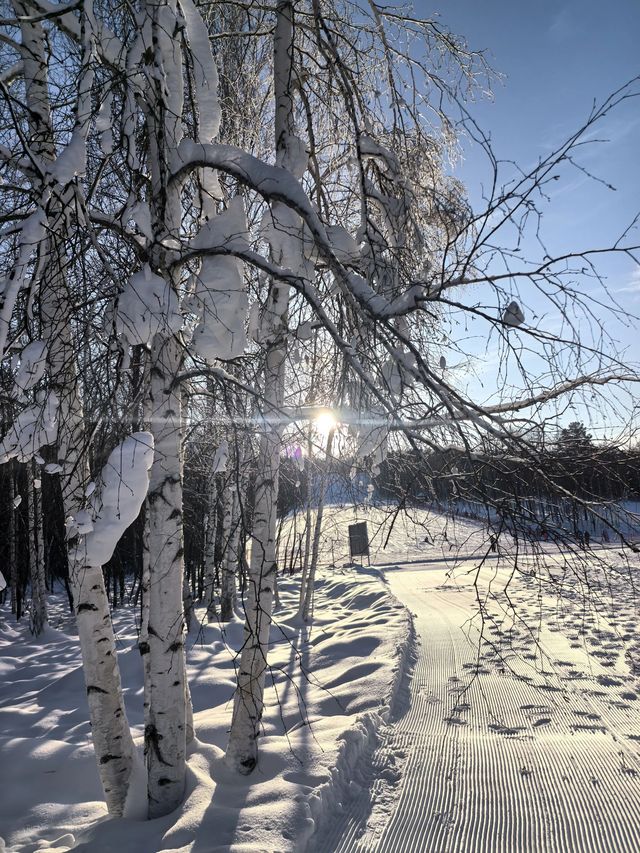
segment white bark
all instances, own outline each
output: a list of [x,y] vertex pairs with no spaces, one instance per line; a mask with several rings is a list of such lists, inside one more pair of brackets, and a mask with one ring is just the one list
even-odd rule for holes
[[30,489],[29,500],[29,554],[32,598],[31,603],[31,626],[34,636],[40,636],[48,622],[44,558],[44,551],[42,537],[42,526],[41,522],[42,512],[40,496],[40,489],[34,485],[34,468],[32,464],[29,474]]
[[334,430],[330,430],[327,441],[325,464],[322,470],[319,487],[318,505],[315,523],[311,557],[308,574],[301,589],[301,605],[299,615],[303,622],[310,622],[313,617],[313,608],[315,579],[319,555],[319,548],[327,487],[327,469],[331,455],[334,435]]
[[[134,746],[125,713],[113,631],[101,568],[87,567],[70,558],[69,578],[74,598],[92,731],[99,772],[109,812],[115,816],[123,813],[132,766]],[[58,443],[59,461],[62,466],[61,481],[65,516],[74,515],[84,500],[84,490],[89,481],[88,461],[84,452],[86,440],[73,343],[70,325],[71,305],[64,276],[65,263],[63,242],[67,227],[65,213],[59,203],[50,205],[51,231],[42,252],[44,259],[40,291],[42,338],[49,343],[48,360],[51,387],[60,401]],[[42,26],[28,18],[33,11],[31,4],[15,0],[14,7],[21,20],[26,97],[31,124],[29,138],[30,147],[44,162],[51,162],[54,156],[47,82],[46,41]]]
[[238,565],[241,515],[240,510],[240,496],[238,491],[240,484],[238,483],[232,494],[231,503],[230,526],[227,552],[223,560],[221,580],[221,621],[228,622],[233,618],[236,600],[236,577]]
[[[240,660],[231,729],[225,760],[237,773],[250,774],[257,764],[258,754],[257,742],[264,705],[263,698],[276,572],[276,533],[278,485],[282,428],[275,419],[270,422],[269,414],[282,408],[289,294],[288,286],[272,283],[263,323],[263,339],[267,344],[264,387],[265,414],[258,458],[250,561],[245,602],[244,642]],[[279,0],[274,38],[275,145],[277,162],[285,168],[299,167],[299,150],[293,139],[293,105],[291,89],[293,54],[293,4],[287,0]],[[289,209],[277,202],[272,205],[271,252],[279,263],[285,255],[302,257],[302,247],[291,237],[290,226],[296,220]]]
[[149,678],[149,605],[150,583],[151,576],[149,547],[150,533],[148,500],[145,509],[143,532],[142,566],[141,583],[141,621],[138,648],[143,661],[144,679],[144,709],[145,729],[148,722]]
[[10,515],[9,522],[9,583],[11,612],[13,616],[17,615],[17,576],[16,553],[16,531],[14,502],[15,498],[14,465],[13,460],[10,464],[9,483],[9,509]]
[[[184,647],[184,614],[182,596],[184,568],[182,502],[182,430],[181,391],[174,378],[179,374],[183,356],[181,339],[168,328],[155,333],[151,346],[149,402],[156,452],[151,472],[148,504],[150,577],[149,598],[147,713],[145,729],[149,818],[168,814],[180,804],[184,792],[186,765],[187,692]],[[157,242],[150,264],[155,274],[164,277],[168,294],[176,292],[176,282],[167,269],[166,253],[162,244],[179,236],[181,219],[180,190],[178,185],[168,186],[170,161],[182,137],[181,125],[184,91],[183,68],[180,39],[173,37],[180,24],[176,0],[146,0],[142,25],[143,59],[146,76],[146,111],[151,177],[151,220]]]
[[208,511],[205,534],[204,597],[206,610],[207,622],[215,621],[215,552],[217,521],[217,501],[218,497],[216,475],[211,473],[209,477],[208,500]]
[[298,613],[297,615],[300,619],[303,610],[311,553],[312,513],[311,509],[312,491],[313,463],[312,459],[313,445],[311,431],[311,425],[309,425],[308,441],[307,446],[307,457],[305,465],[306,469],[306,499],[305,528],[304,535],[305,539],[302,570],[301,575]]
[[184,616],[182,590],[184,569],[182,516],[181,449],[181,396],[173,381],[182,359],[182,349],[178,340],[173,338],[156,340],[152,347],[152,366],[150,388],[150,398],[156,453],[151,471],[148,506],[150,535],[149,540],[150,577],[149,594],[148,658],[149,674],[147,695],[148,715],[145,731],[145,746],[148,774],[149,817],[153,818],[166,814],[178,806],[183,796],[185,777],[186,725],[184,637]]
[[[253,770],[257,762],[257,740],[263,709],[263,698],[276,569],[275,541],[276,537],[276,517],[281,440],[281,427],[265,420],[257,462],[258,470],[255,488],[255,502],[251,540],[251,554],[244,605],[246,617],[243,648],[238,669],[238,678],[230,736],[226,754],[227,763],[238,772],[246,775]],[[284,352],[282,348],[272,347],[268,354],[265,372],[265,401],[275,408],[281,405]]]
[[229,604],[231,597],[229,571],[229,551],[232,528],[232,522],[234,495],[229,481],[226,486],[223,490],[221,495],[222,509],[222,557],[220,570],[221,574],[220,580],[221,584],[221,611],[220,615],[221,621],[229,621],[232,617],[232,609],[229,613]]

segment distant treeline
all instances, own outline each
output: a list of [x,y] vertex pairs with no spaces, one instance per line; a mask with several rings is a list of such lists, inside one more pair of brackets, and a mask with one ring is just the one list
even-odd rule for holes
[[375,483],[380,496],[397,500],[420,499],[447,502],[460,499],[486,501],[499,504],[502,499],[534,496],[543,497],[566,494],[585,500],[628,500],[640,497],[640,450],[623,450],[613,447],[591,445],[575,447],[560,446],[538,452],[536,466],[529,458],[525,461],[495,453],[471,454],[456,450],[423,454],[410,451],[389,454]]
[[[368,494],[367,485],[374,485],[376,498],[408,505],[434,503],[449,506],[460,502],[484,506],[527,524],[541,511],[529,504],[539,498],[548,508],[562,502],[564,515],[575,513],[574,504],[593,501],[608,502],[640,499],[640,448],[624,449],[611,445],[593,443],[582,424],[576,423],[563,430],[549,449],[538,449],[534,462],[507,456],[498,449],[479,453],[452,449],[435,452],[399,451],[389,453],[375,478],[362,471],[352,478],[354,460],[345,457],[328,461],[314,459],[309,482],[309,466],[286,456],[281,461],[277,513],[281,517],[317,503],[317,486],[323,467],[330,466],[328,502],[361,502]],[[196,441],[187,446],[184,475],[184,542],[187,579],[194,598],[202,595],[207,525],[214,525],[215,565],[221,565],[227,545],[224,529],[224,503],[229,487],[240,473],[232,469],[219,475],[212,519],[207,518],[209,502],[205,461],[213,455],[213,448]],[[29,488],[27,467],[11,462],[0,469],[0,559],[5,566],[14,561],[17,568],[18,610],[26,593],[33,550],[28,533],[33,491]],[[68,576],[62,503],[58,478],[44,475],[41,490],[43,510],[42,531],[47,583],[50,588],[54,577],[65,583]],[[142,567],[144,512],[126,532],[104,570],[112,605],[125,602],[125,576],[140,578]],[[241,553],[251,530],[254,496],[255,462],[249,457],[244,468],[247,483],[242,511]]]

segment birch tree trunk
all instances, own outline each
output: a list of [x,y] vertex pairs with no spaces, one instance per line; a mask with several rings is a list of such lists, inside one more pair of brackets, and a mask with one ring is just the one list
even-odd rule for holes
[[149,584],[148,663],[149,671],[147,703],[148,717],[145,729],[145,747],[148,775],[149,817],[157,817],[172,811],[182,800],[185,779],[186,729],[183,586],[183,572],[182,485],[180,476],[181,396],[173,381],[181,363],[182,349],[175,338],[153,342],[150,399],[156,453],[150,476],[148,511],[149,517]]
[[[257,762],[257,740],[263,709],[263,698],[276,569],[275,552],[277,499],[281,441],[281,427],[266,418],[258,455],[258,471],[255,488],[255,502],[251,540],[251,553],[244,606],[246,615],[243,648],[238,669],[238,678],[230,736],[226,754],[227,763],[238,772],[246,775],[253,770]],[[283,381],[284,348],[273,346],[267,354],[265,373],[265,403],[276,409],[281,405]]]
[[[92,732],[99,772],[109,812],[115,816],[123,813],[132,768],[134,747],[125,712],[113,632],[102,569],[85,566],[69,559],[69,579],[74,599]],[[72,306],[64,276],[65,262],[63,243],[68,226],[62,196],[63,188],[57,187],[58,196],[49,206],[50,230],[45,249],[40,291],[42,337],[48,344],[48,362],[51,390],[56,393],[59,401],[58,450],[65,517],[72,518],[82,505],[90,476],[85,449],[87,444],[70,321]],[[21,17],[22,56],[27,106],[30,118],[29,142],[31,147],[44,162],[51,162],[55,155],[51,126],[47,79],[46,41],[42,25],[28,17],[35,11],[28,2],[13,1],[16,14]]]
[[[184,564],[182,501],[182,411],[180,386],[175,380],[183,362],[183,344],[178,336],[168,328],[153,337],[150,359],[149,408],[155,444],[155,458],[151,469],[148,499],[149,529],[149,593],[147,713],[145,728],[145,750],[148,778],[148,806],[150,818],[160,817],[174,810],[182,801],[186,775],[187,695],[184,644],[184,613],[182,600]],[[180,40],[173,37],[180,27],[176,0],[146,0],[143,30],[148,88],[146,110],[151,178],[151,215],[156,241],[151,260],[152,269],[166,280],[168,292],[176,289],[176,282],[169,271],[164,244],[178,239],[181,222],[180,188],[170,184],[171,162],[182,137],[181,123],[184,92],[183,66]]]
[[221,608],[220,621],[228,621],[233,617],[229,611],[230,590],[229,565],[229,551],[232,528],[232,521],[234,496],[229,479],[226,485],[222,490],[221,498],[222,510],[222,554],[220,566]]
[[[263,696],[276,576],[276,531],[278,486],[282,427],[278,423],[278,418],[268,417],[282,408],[283,400],[289,294],[288,286],[272,282],[267,306],[262,320],[263,338],[267,343],[264,386],[265,415],[258,456],[250,562],[245,600],[245,615],[244,642],[240,660],[231,729],[225,758],[230,767],[244,775],[251,773],[256,766],[258,755],[257,741],[264,705]],[[299,170],[299,147],[294,136],[292,89],[294,33],[293,22],[293,4],[288,0],[278,2],[274,44],[275,143],[277,164],[295,173]],[[291,231],[299,222],[289,209],[275,201],[272,206],[273,232],[271,251],[277,262],[281,261],[285,242],[291,240]]]
[[208,515],[206,520],[204,566],[204,596],[207,621],[211,622],[215,620],[215,552],[217,521],[217,512],[216,508],[218,499],[216,474],[210,473],[209,477],[208,500]]
[[221,610],[220,617],[222,622],[228,622],[233,618],[236,600],[236,578],[238,563],[238,552],[240,536],[240,499],[238,491],[239,483],[232,493],[231,502],[230,526],[227,552],[223,561],[221,580]]
[[299,615],[303,622],[310,622],[313,616],[313,604],[315,579],[319,555],[319,548],[327,487],[327,469],[331,456],[334,434],[333,428],[328,434],[325,461],[320,480],[318,502],[314,531],[310,565],[308,574],[303,587],[301,599],[301,609]]
[[312,457],[313,451],[313,446],[311,430],[311,424],[309,424],[308,440],[307,447],[307,457],[305,465],[306,469],[306,501],[303,562],[301,575],[298,613],[297,615],[300,619],[303,609],[311,555],[312,515],[312,509],[311,505],[312,497],[313,463]]
[[14,508],[15,494],[14,464],[11,460],[9,467],[9,487],[8,491],[9,495],[9,582],[11,614],[17,617],[17,602],[18,598],[17,589],[17,568],[15,507]]
[[32,633],[36,636],[40,636],[48,622],[43,543],[42,538],[40,487],[36,485],[35,468],[32,462],[28,479],[30,483],[29,506],[29,555],[32,599],[31,606],[31,623]]

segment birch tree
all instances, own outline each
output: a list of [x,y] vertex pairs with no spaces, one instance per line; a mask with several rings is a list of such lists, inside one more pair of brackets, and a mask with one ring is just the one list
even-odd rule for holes
[[[254,399],[261,414],[244,635],[227,757],[230,767],[247,774],[256,766],[276,571],[276,510],[283,429],[310,416],[287,387],[287,361],[306,324],[329,341],[344,370],[340,417],[353,428],[360,463],[379,476],[393,434],[418,453],[454,447],[471,456],[487,440],[532,464],[557,492],[523,426],[554,400],[569,400],[574,393],[637,381],[638,372],[597,341],[586,343],[577,332],[557,335],[530,319],[526,292],[536,292],[565,317],[588,304],[573,283],[604,249],[638,260],[630,229],[606,248],[518,262],[505,235],[519,234],[536,216],[548,182],[615,107],[637,94],[637,86],[625,87],[594,110],[583,127],[530,171],[505,184],[485,138],[479,137],[493,170],[490,196],[484,210],[473,211],[443,165],[456,146],[449,109],[460,108],[460,119],[474,136],[461,96],[486,69],[479,56],[432,21],[403,16],[375,5],[315,1],[229,8],[186,0],[146,0],[137,7],[81,4],[59,7],[44,0],[16,0],[17,16],[2,44],[18,61],[3,64],[1,87],[12,143],[0,149],[0,160],[8,179],[0,189],[10,229],[3,237],[4,299],[0,308],[0,343],[24,350],[23,333],[46,345],[47,376],[36,379],[2,443],[5,457],[25,461],[55,439],[69,531],[71,569],[90,673],[97,665],[90,652],[97,636],[109,660],[109,682],[89,695],[104,775],[121,768],[117,783],[105,776],[110,810],[122,811],[132,750],[122,707],[102,573],[78,548],[94,518],[87,517],[89,477],[78,349],[73,342],[71,270],[79,266],[67,250],[74,229],[100,263],[100,305],[112,304],[103,328],[104,375],[119,384],[133,345],[148,351],[148,427],[156,440],[148,507],[148,611],[140,647],[145,659],[145,733],[150,817],[175,809],[183,797],[190,707],[184,664],[182,476],[183,422],[181,382],[211,375]],[[445,350],[466,351],[453,325],[472,319],[503,342],[503,353],[520,365],[523,346],[539,354],[540,373],[522,368],[520,388],[484,404],[450,373]],[[217,71],[205,19],[221,62],[246,25],[252,61],[273,48],[273,59],[242,77],[242,93],[251,95],[232,112],[233,86],[224,84],[230,119],[221,125]],[[73,45],[66,70],[75,95],[71,108],[62,101],[54,131],[46,82],[48,50],[44,29]],[[260,381],[243,383],[225,364],[244,357],[247,326],[252,330],[251,357],[262,364]],[[310,564],[316,565],[320,527],[309,529]],[[276,143],[264,146],[264,130],[273,116]],[[11,90],[23,78],[27,113]],[[37,319],[28,312],[31,292],[39,293]],[[91,192],[82,193],[83,173],[91,167]],[[241,26],[225,36],[226,14]],[[313,577],[305,586],[303,602],[312,600]],[[107,745],[115,736],[125,746],[120,753]],[[420,38],[422,54],[403,39]],[[255,305],[248,319],[248,282]],[[233,544],[222,562],[235,561]]]
[[44,431],[25,434],[14,427],[17,443],[9,450],[5,436],[4,448],[23,462],[38,452],[40,445],[57,441],[58,463],[51,467],[61,478],[69,551],[69,573],[78,625],[94,744],[107,805],[112,814],[123,813],[133,760],[133,743],[125,714],[109,609],[100,562],[87,562],[80,542],[92,523],[84,505],[90,481],[77,363],[70,321],[72,315],[71,300],[65,274],[66,263],[65,250],[76,188],[74,178],[83,172],[84,151],[90,118],[92,33],[89,20],[82,18],[83,30],[82,58],[78,78],[78,97],[75,113],[75,125],[68,143],[57,154],[52,127],[47,64],[48,50],[45,32],[31,3],[15,1],[14,9],[19,22],[21,41],[16,47],[20,57],[27,111],[25,140],[32,166],[26,171],[36,199],[36,211],[30,215],[30,223],[40,223],[22,235],[23,242],[4,301],[5,317],[0,333],[5,342],[11,316],[25,271],[25,259],[36,248],[38,256],[34,279],[38,287],[41,336],[42,369],[22,371],[30,375],[28,382],[17,380],[22,392],[38,382],[46,368],[48,388],[42,416],[45,422]]
[[[263,709],[263,695],[276,574],[276,518],[282,427],[268,417],[282,409],[283,403],[289,296],[289,287],[282,282],[273,281],[260,328],[260,340],[266,348],[263,387],[265,417],[258,455],[248,584],[244,607],[246,615],[244,641],[238,668],[238,680],[226,760],[238,772],[246,774],[253,770],[257,761],[257,740]],[[295,179],[300,179],[306,169],[307,157],[302,140],[295,135],[293,97],[291,83],[293,73],[293,27],[294,5],[289,2],[280,2],[277,7],[274,40],[275,147],[277,165]],[[300,218],[286,205],[275,201],[266,215],[268,219],[265,227],[273,259],[279,266],[299,270],[304,263],[298,235],[301,228]]]

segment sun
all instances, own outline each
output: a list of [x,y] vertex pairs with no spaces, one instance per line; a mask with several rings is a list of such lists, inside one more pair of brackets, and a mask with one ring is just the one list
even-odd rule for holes
[[328,437],[329,433],[336,428],[338,422],[337,421],[333,413],[327,409],[322,409],[315,419],[315,424],[317,429],[324,438]]

